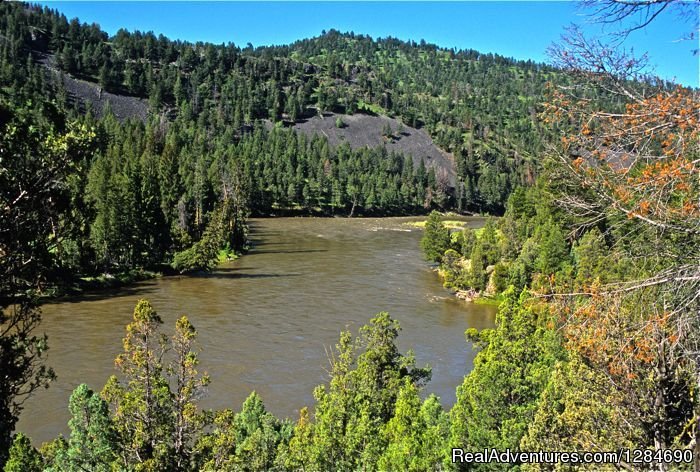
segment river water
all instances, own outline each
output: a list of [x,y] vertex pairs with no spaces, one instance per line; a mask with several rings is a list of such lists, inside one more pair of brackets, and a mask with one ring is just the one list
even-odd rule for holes
[[[468,304],[452,297],[422,258],[418,243],[423,231],[404,225],[410,218],[355,219],[325,218],[252,219],[251,226],[255,248],[246,256],[226,264],[209,275],[170,277],[140,283],[130,288],[44,305],[42,327],[49,337],[48,363],[57,371],[57,381],[28,400],[17,429],[30,435],[36,445],[68,432],[68,399],[74,387],[83,382],[98,391],[115,371],[113,361],[121,349],[121,340],[138,299],[147,297],[164,321],[163,332],[172,334],[176,318],[185,313],[197,329],[202,369],[208,372],[213,380],[200,404],[205,408],[240,408],[241,403],[253,389],[260,394],[269,410],[278,416],[296,419],[301,406],[313,406],[313,387],[327,381],[328,351],[337,341],[341,330],[348,328],[354,333],[378,311],[388,311],[403,327],[398,342],[402,352],[413,348],[419,365],[431,364],[434,376],[425,391],[437,394],[447,408],[455,402],[455,390],[471,367],[475,351],[465,342],[464,331],[470,327],[482,328],[493,326],[494,307]],[[469,223],[476,227],[484,222],[475,218]]]

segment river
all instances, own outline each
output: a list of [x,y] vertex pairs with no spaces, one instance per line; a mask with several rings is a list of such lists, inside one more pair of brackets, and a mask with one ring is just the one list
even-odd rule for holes
[[[148,298],[164,321],[164,333],[172,334],[176,318],[185,313],[197,329],[202,369],[208,372],[213,380],[200,404],[205,408],[232,408],[238,411],[244,398],[254,389],[261,395],[268,409],[278,416],[297,419],[300,407],[313,405],[313,387],[327,381],[328,349],[336,344],[340,331],[347,327],[354,333],[378,311],[388,311],[403,327],[398,342],[402,352],[413,348],[419,365],[431,364],[434,374],[425,391],[436,393],[447,408],[455,402],[455,390],[471,367],[475,351],[465,342],[464,331],[470,327],[482,328],[493,326],[495,307],[464,303],[450,295],[423,259],[418,245],[422,231],[403,224],[411,218],[354,219],[338,218],[279,218],[250,220],[255,247],[241,259],[223,265],[209,275],[170,277],[143,282],[123,290],[99,293],[44,305],[41,329],[49,336],[48,364],[54,368],[59,378],[46,390],[41,390],[26,402],[17,429],[31,436],[36,445],[68,432],[68,399],[74,387],[83,382],[98,391],[115,371],[113,361],[121,349],[121,342],[138,298]],[[469,224],[480,227],[484,220],[472,219]]]

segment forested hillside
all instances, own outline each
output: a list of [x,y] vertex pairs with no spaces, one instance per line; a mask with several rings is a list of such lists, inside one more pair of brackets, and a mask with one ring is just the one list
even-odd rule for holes
[[[174,41],[148,33],[119,31],[114,37],[48,9],[4,2],[0,7],[0,462],[6,471],[73,470],[691,470],[700,471],[700,325],[700,131],[698,91],[642,76],[643,63],[616,47],[590,41],[576,28],[553,51],[556,68],[496,56],[332,31],[287,46],[257,48]],[[449,231],[436,211],[428,219],[422,244],[427,259],[436,263],[447,287],[500,302],[495,328],[465,335],[480,350],[449,411],[433,396],[421,395],[432,374],[398,349],[399,324],[382,311],[354,335],[344,331],[329,356],[328,383],[314,389],[314,404],[301,408],[297,422],[275,418],[253,392],[240,410],[202,411],[197,402],[212,380],[199,370],[198,333],[186,317],[180,317],[171,338],[161,335],[162,320],[148,300],[138,301],[115,364],[119,375],[110,377],[99,394],[82,384],[70,399],[70,434],[35,448],[23,433],[12,434],[27,394],[48,384],[55,374],[44,364],[47,338],[35,333],[40,319],[35,298],[63,280],[163,266],[182,272],[210,269],[222,254],[245,248],[249,214],[312,213],[331,215],[402,214],[452,209],[503,214],[480,230]],[[375,115],[427,133],[456,162],[455,184],[435,167],[386,147],[358,147],[297,131],[325,114],[341,130],[344,116]],[[534,451],[619,454],[584,464],[555,460],[458,463],[454,459],[489,448],[516,453]],[[149,103],[147,118],[119,119],[106,107],[91,111],[88,98],[70,95],[64,74],[89,84],[98,101],[107,93]],[[644,27],[670,4],[697,14],[697,4],[665,1],[638,4],[611,0],[600,3],[595,13],[612,24],[642,10],[649,21],[620,33],[626,36]],[[401,129],[385,129],[382,138],[401,142]]]
[[[436,188],[436,182],[388,182],[393,191],[400,190],[400,184],[419,184],[429,190],[418,206],[502,212],[506,198],[515,186],[532,182],[538,167],[536,159],[546,133],[536,119],[547,81],[561,77],[550,67],[471,51],[446,50],[426,43],[417,44],[332,31],[285,47],[242,49],[234,45],[191,44],[148,33],[120,31],[111,38],[96,25],[81,24],[78,19],[68,20],[58,12],[16,4],[4,5],[0,30],[5,38],[2,44],[3,84],[37,94],[70,109],[69,102],[92,103],[101,115],[109,94],[146,99],[151,108],[146,128],[159,128],[156,152],[162,150],[172,123],[221,139],[222,145],[231,145],[252,129],[258,120],[267,119],[284,126],[325,111],[395,116],[407,126],[424,128],[441,148],[454,156],[459,178],[453,188]],[[352,205],[347,188],[355,185],[342,178],[325,180],[317,174],[316,161],[327,157],[313,155],[309,163],[292,161],[285,173],[282,192],[275,192],[273,184],[250,168],[246,174],[252,188],[266,190],[272,185],[276,200],[253,210],[270,211],[270,204],[347,212]],[[414,201],[401,199],[397,210],[368,197],[373,189],[388,187],[373,165],[360,176],[361,208],[366,212],[415,212]],[[200,167],[211,167],[206,156],[217,146],[207,138],[210,148],[190,150]],[[265,149],[277,157],[278,149],[266,141]],[[430,193],[447,193],[435,202]],[[67,75],[44,74],[47,68]],[[304,200],[304,186],[313,198]],[[141,114],[134,101],[134,117]],[[88,89],[85,81],[96,85]]]

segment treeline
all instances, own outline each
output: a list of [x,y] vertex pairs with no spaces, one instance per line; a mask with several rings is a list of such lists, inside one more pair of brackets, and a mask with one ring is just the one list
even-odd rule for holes
[[509,191],[518,186],[532,183],[538,171],[536,156],[542,150],[550,131],[540,125],[537,118],[538,104],[544,96],[547,82],[565,80],[559,72],[545,65],[526,61],[517,61],[497,55],[480,53],[473,50],[452,50],[425,43],[406,42],[391,38],[373,39],[367,36],[332,30],[316,38],[302,40],[287,46],[255,49],[255,56],[268,59],[278,55],[310,63],[319,68],[321,72],[316,94],[318,108],[326,110],[363,111],[397,116],[410,126],[425,128],[438,145],[455,156],[459,178],[457,203],[465,209],[501,213]]
[[[97,122],[88,117],[77,120],[49,120],[35,117],[35,111],[18,102],[17,95],[8,94],[0,98],[1,121],[0,126],[12,166],[7,168],[7,186],[3,189],[9,202],[18,197],[37,198],[27,192],[38,180],[51,178],[51,197],[60,208],[50,219],[51,228],[49,234],[26,236],[44,239],[47,283],[70,282],[73,277],[146,268],[152,269],[172,262],[174,256],[200,241],[217,218],[225,218],[213,240],[216,252],[204,258],[216,260],[219,249],[241,250],[246,243],[247,195],[239,181],[233,163],[216,161],[207,168],[188,172],[195,164],[188,149],[176,154],[166,141],[173,133],[155,123],[145,125],[139,122],[118,123],[112,116]],[[62,163],[61,177],[46,176],[54,163]],[[182,270],[203,269],[205,265],[193,265]],[[33,175],[29,169],[37,169]]]
[[[66,206],[64,217],[55,222],[53,237],[57,270],[68,273],[85,274],[153,267],[172,261],[175,255],[191,247],[203,237],[219,212],[224,211],[226,220],[214,243],[231,250],[241,250],[247,242],[245,219],[249,213],[268,214],[291,210],[329,214],[398,214],[424,211],[426,207],[446,205],[450,199],[446,183],[421,163],[414,167],[412,158],[386,152],[385,148],[352,150],[346,144],[331,152],[326,139],[310,138],[286,129],[267,130],[260,125],[235,142],[226,134],[215,136],[179,118],[172,122],[153,119],[147,123],[132,121],[120,123],[110,115],[101,120],[85,117],[68,118],[55,104],[37,97],[38,103],[55,110],[59,119],[49,120],[22,105],[18,94],[8,94],[0,100],[4,110],[3,129],[33,130],[38,140],[47,145],[59,136],[67,142],[60,151],[68,154],[71,162],[65,182],[62,186]],[[16,140],[26,139],[19,132],[6,137]],[[31,158],[30,149],[24,149],[27,159]],[[20,175],[14,185],[23,185]]]
[[[98,29],[72,22],[64,33],[61,18],[52,12],[16,4],[2,4],[0,55],[2,126],[10,149],[18,146],[25,159],[33,159],[31,148],[19,146],[23,139],[36,150],[47,149],[47,157],[59,153],[69,162],[59,183],[62,209],[51,222],[45,287],[103,274],[122,274],[142,269],[187,271],[210,268],[217,260],[220,251],[239,252],[247,245],[246,217],[250,214],[278,214],[282,212],[352,215],[365,214],[401,214],[421,212],[428,208],[447,207],[455,203],[446,181],[406,156],[386,152],[384,148],[353,150],[346,146],[330,149],[327,140],[317,137],[309,138],[279,126],[245,125],[250,117],[237,124],[230,121],[223,108],[241,103],[236,97],[210,96],[194,114],[188,100],[176,103],[176,114],[152,113],[145,123],[135,120],[119,121],[107,110],[103,118],[77,108],[55,76],[42,65],[41,51],[51,53],[55,46],[65,50],[69,37],[86,47],[103,36]],[[30,174],[12,174],[8,190],[26,187]],[[250,75],[261,81],[264,76],[257,67]],[[193,46],[181,44],[176,50],[194,51]],[[111,51],[114,43],[104,44],[104,51]],[[138,41],[129,47],[137,50],[143,45]],[[157,83],[166,86],[168,81],[159,76]],[[165,60],[158,52],[152,61]],[[164,42],[172,47],[180,43]]]
[[582,289],[582,285],[597,277],[603,283],[613,280],[623,280],[632,275],[633,269],[628,259],[607,254],[612,237],[604,238],[600,229],[596,227],[573,239],[566,229],[572,218],[553,204],[551,193],[542,184],[527,189],[519,188],[509,198],[505,215],[501,219],[489,218],[483,228],[476,230],[467,227],[458,231],[450,231],[441,221],[441,215],[436,212],[431,213],[421,242],[426,259],[439,264],[438,270],[447,288],[468,293],[471,299],[480,296],[496,297],[510,285],[519,290],[527,288],[548,294],[554,287],[574,291]]
[[310,138],[289,130],[276,128],[268,132],[259,126],[254,132],[244,136],[232,151],[240,160],[245,175],[249,177],[251,211],[267,213],[280,209],[297,209],[331,214],[352,215],[360,211],[364,214],[414,214],[432,207],[445,207],[453,200],[449,192],[447,180],[436,177],[435,168],[427,168],[421,159],[416,167],[411,157],[387,151],[384,147],[353,150],[344,142],[334,150],[330,150],[327,139],[316,136]]
[[450,230],[442,222],[440,213],[432,212],[427,220],[421,244],[426,259],[438,264],[438,272],[447,288],[468,293],[470,298],[485,297],[497,298],[511,285],[517,290],[528,289],[542,295],[559,292],[578,293],[589,289],[592,282],[603,284],[631,280],[644,274],[649,270],[644,264],[629,257],[616,248],[623,236],[608,229],[604,222],[581,232],[572,233],[568,228],[576,226],[576,219],[553,203],[554,192],[544,180],[537,185],[527,189],[519,188],[509,198],[504,218],[488,218],[485,226],[477,230],[467,227],[461,230]]
[[[571,186],[571,174],[559,166],[533,187],[512,193],[504,218],[488,220],[484,228],[450,231],[435,211],[429,216],[421,244],[427,259],[436,263],[446,286],[471,298],[488,297],[501,301],[495,330],[467,330],[467,337],[481,349],[475,360],[474,368],[458,391],[457,402],[451,412],[453,448],[466,444],[472,452],[492,447],[517,451],[606,451],[621,447],[643,450],[661,470],[696,470],[698,405],[695,395],[695,357],[683,354],[681,345],[696,345],[696,331],[686,331],[680,326],[695,326],[697,286],[692,280],[687,288],[680,284],[698,277],[687,273],[677,279],[664,275],[698,260],[693,248],[652,225],[646,226],[644,214],[618,212],[600,206],[606,214],[594,222],[560,205],[565,198],[579,205],[592,195],[587,187]],[[651,173],[664,170],[653,164],[630,171],[648,184]],[[548,464],[520,464],[520,470],[549,470]],[[623,457],[618,466],[637,468]],[[694,214],[691,226],[697,225],[697,209],[685,208]],[[573,466],[558,464],[555,470],[574,470]],[[677,173],[678,183],[694,177]],[[492,464],[473,470],[500,470]],[[676,450],[662,455],[664,447]]]
[[536,158],[551,131],[536,120],[547,81],[566,81],[561,73],[547,66],[475,52],[442,49],[433,45],[331,32],[284,47],[240,48],[232,44],[220,45],[174,41],[149,33],[120,31],[110,39],[98,26],[71,20],[52,9],[10,3],[1,5],[0,31],[5,36],[0,45],[0,79],[14,89],[25,88],[27,80],[61,103],[70,101],[60,79],[48,79],[44,65],[98,84],[104,90],[148,99],[153,115],[161,115],[206,129],[210,136],[225,134],[230,141],[238,138],[260,120],[290,123],[322,111],[375,113],[396,116],[410,126],[424,127],[440,147],[454,154],[459,177],[451,199],[443,204],[464,211],[502,212],[509,193],[518,186],[533,183],[539,167]]

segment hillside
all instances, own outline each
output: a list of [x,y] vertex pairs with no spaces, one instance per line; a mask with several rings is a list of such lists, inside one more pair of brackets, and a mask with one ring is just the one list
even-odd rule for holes
[[[457,180],[457,176],[454,157],[437,146],[425,130],[409,127],[396,118],[360,113],[354,115],[330,113],[325,113],[296,121],[291,124],[293,129],[310,137],[320,135],[328,139],[329,144],[334,147],[346,142],[353,149],[385,147],[388,151],[411,156],[416,168],[422,160],[426,167],[446,176],[453,193]],[[58,87],[64,88],[71,102],[83,112],[90,110],[102,119],[108,111],[121,122],[131,118],[146,122],[149,113],[147,100],[136,97],[105,91],[98,83],[78,79],[55,68],[56,59],[53,55],[39,55],[39,62],[48,70],[50,79]],[[392,132],[391,136],[384,136],[383,133],[387,125]],[[336,121],[339,117],[342,121],[342,126],[337,126]],[[266,120],[268,128],[273,124]]]
[[[647,59],[630,60],[619,42],[667,11],[686,18],[698,6],[663,0],[656,2],[583,2],[607,28],[642,21],[636,28],[610,32],[610,44],[587,36],[590,24],[573,27],[554,49],[563,70],[468,50],[331,31],[284,46],[258,48],[183,42],[150,33],[119,31],[113,36],[52,9],[0,1],[0,471],[80,470],[490,470],[587,469],[700,470],[700,180],[698,91],[639,76]],[[252,388],[266,395],[272,391],[295,418],[277,419],[254,391],[236,413],[232,408]],[[213,404],[200,403],[217,365],[227,383]],[[422,234],[378,222],[376,216],[411,215],[402,222],[421,220]],[[446,223],[445,211],[482,213],[457,229]],[[121,285],[172,272],[190,274],[116,291]],[[124,348],[114,362],[102,339],[109,330]],[[110,290],[43,305],[46,300],[101,286]],[[29,397],[58,378],[53,397]],[[525,15],[506,11],[507,18],[533,30]],[[258,26],[276,34],[265,6]],[[414,335],[396,344],[401,327],[393,312]],[[333,350],[326,335],[345,326]],[[47,441],[37,450],[22,430]],[[505,29],[479,31],[488,41]],[[428,392],[433,372],[440,397]],[[35,424],[29,431],[18,421],[21,414]],[[286,215],[335,217],[254,219]],[[447,392],[439,377],[447,371],[451,379]],[[214,351],[214,366],[199,355]],[[120,327],[134,308],[125,336]],[[59,418],[64,433],[47,426]],[[503,459],[482,451],[509,451]],[[362,327],[369,310],[381,311]],[[477,354],[464,357],[465,341]],[[253,245],[255,253],[234,262]],[[469,303],[450,298],[444,287]],[[331,364],[311,372],[317,361]]]
[[[538,106],[543,100],[546,82],[564,80],[561,74],[548,66],[470,50],[457,51],[426,44],[329,31],[319,36],[280,47],[240,48],[232,44],[186,43],[150,33],[121,31],[111,37],[95,25],[81,24],[78,19],[69,20],[56,10],[3,4],[0,33],[12,38],[13,47],[3,49],[4,64],[25,68],[28,54],[39,64],[46,54],[56,58],[52,66],[66,75],[66,91],[81,103],[91,103],[99,115],[108,103],[119,120],[131,116],[143,119],[146,108],[169,117],[171,122],[194,123],[209,135],[230,135],[234,141],[258,122],[300,122],[294,127],[302,132],[321,123],[303,119],[321,112],[348,115],[347,122],[366,119],[351,116],[367,114],[387,120],[394,119],[419,132],[387,144],[387,150],[432,157],[447,172],[453,191],[450,198],[434,200],[427,181],[423,208],[435,207],[465,211],[502,212],[508,196],[516,186],[532,183],[539,167],[537,156],[552,129],[543,129],[537,121]],[[361,138],[350,125],[345,132],[352,142]],[[335,133],[329,128],[323,128],[334,147]],[[364,197],[369,196],[371,186],[362,184]],[[420,137],[421,143],[413,143],[412,136]],[[372,138],[362,146],[378,142]],[[13,74],[7,69],[4,78]]]

